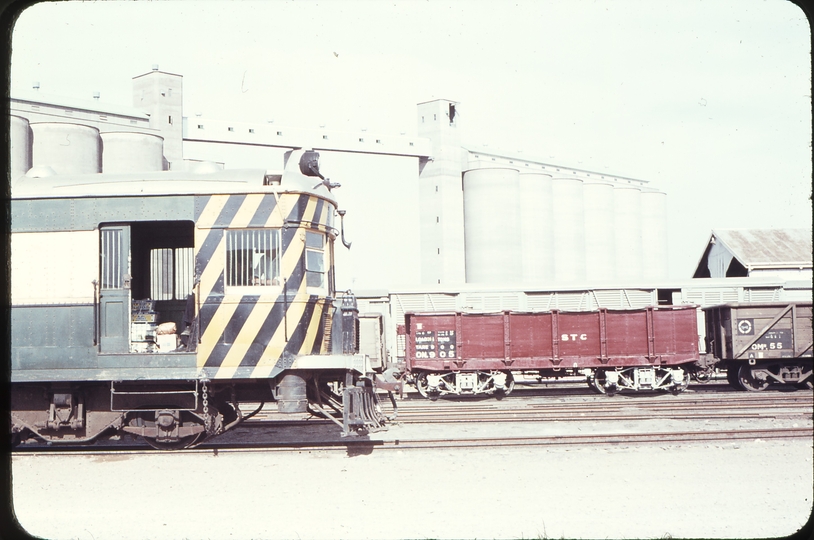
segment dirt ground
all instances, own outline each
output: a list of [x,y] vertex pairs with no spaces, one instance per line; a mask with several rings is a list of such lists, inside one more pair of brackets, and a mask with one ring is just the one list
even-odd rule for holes
[[[335,451],[180,452],[158,455],[48,456],[14,455],[12,465],[13,504],[19,523],[33,535],[53,539],[257,539],[600,538],[751,538],[785,536],[802,527],[811,516],[814,486],[811,441],[749,441],[671,445],[492,449],[378,450],[357,456]],[[398,437],[401,426],[394,426],[386,437]]]

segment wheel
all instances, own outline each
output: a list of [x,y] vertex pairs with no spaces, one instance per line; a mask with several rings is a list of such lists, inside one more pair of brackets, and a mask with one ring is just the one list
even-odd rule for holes
[[613,396],[621,390],[618,386],[613,389],[609,389],[605,387],[606,380],[605,371],[596,371],[591,378],[594,390],[601,394],[605,394],[609,397]]
[[733,388],[737,390],[744,390],[744,387],[740,383],[738,376],[738,368],[730,364],[727,368],[727,372],[726,374],[729,385]]
[[588,375],[586,378],[586,382],[588,387],[595,393],[604,393],[604,388],[599,388],[596,383],[594,375]]
[[504,391],[504,395],[507,396],[511,394],[514,389],[515,385],[515,381],[513,376],[511,372],[507,372],[506,387]]
[[428,398],[427,378],[426,373],[421,372],[415,378],[415,386],[421,396],[425,398]]
[[683,381],[682,379],[682,384],[677,386],[673,386],[670,391],[673,395],[677,395],[685,391],[688,387],[690,382],[691,376],[689,372],[685,371]]
[[495,392],[495,399],[500,400],[509,395],[510,395],[514,388],[515,382],[513,376],[510,372],[506,372],[506,381],[504,389],[499,390]]
[[752,366],[745,364],[740,367],[738,371],[738,379],[744,389],[748,391],[762,391],[769,385],[769,381],[764,379],[762,380],[754,377],[752,373]]
[[427,380],[427,372],[422,372],[415,377],[415,385],[420,395],[426,399],[433,401],[437,400],[439,396],[439,392],[429,392],[429,386]]

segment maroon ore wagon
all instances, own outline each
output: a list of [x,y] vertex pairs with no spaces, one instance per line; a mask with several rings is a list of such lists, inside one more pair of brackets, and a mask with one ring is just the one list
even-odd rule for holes
[[478,313],[442,312],[405,314],[406,352],[406,368],[414,376],[417,388],[423,396],[431,398],[446,394],[509,394],[514,386],[513,372],[535,371],[542,377],[558,377],[580,373],[586,375],[589,385],[601,392],[614,393],[620,390],[663,389],[678,393],[687,387],[691,368],[699,359],[696,306],[652,307],[635,310],[600,310],[592,312],[520,312]]

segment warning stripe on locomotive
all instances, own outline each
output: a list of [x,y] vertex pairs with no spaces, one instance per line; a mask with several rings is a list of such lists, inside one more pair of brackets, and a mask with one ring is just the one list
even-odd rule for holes
[[[323,342],[324,320],[329,314],[328,298],[308,293],[305,275],[305,229],[327,231],[332,206],[321,198],[304,194],[272,194],[216,195],[196,199],[195,260],[199,282],[197,290],[201,340],[198,346],[197,365],[204,375],[213,378],[259,378],[272,377],[287,367],[297,355],[325,353]],[[280,280],[284,285],[273,290],[258,287],[258,293],[227,294],[225,290],[226,244],[225,230],[248,228],[280,229]]]

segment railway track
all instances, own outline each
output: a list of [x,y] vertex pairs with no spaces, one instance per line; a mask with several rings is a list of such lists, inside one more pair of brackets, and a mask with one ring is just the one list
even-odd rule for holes
[[[351,455],[370,453],[374,450],[451,449],[460,448],[516,447],[550,447],[598,445],[675,444],[712,442],[759,441],[786,439],[812,440],[812,431],[810,427],[786,427],[773,429],[745,429],[640,433],[578,434],[535,436],[428,438],[373,440],[362,438],[350,438],[338,440],[304,441],[236,442],[213,441],[185,451],[191,453],[217,453],[221,451],[293,451],[341,450]],[[137,455],[166,454],[166,451],[154,450],[146,445],[122,444],[104,449],[83,449],[50,447],[46,450],[29,450],[26,454],[51,453],[57,450],[66,455],[85,455],[106,454],[112,451],[119,455],[132,454]]]
[[[589,394],[580,398],[558,399],[534,396],[512,396],[505,400],[447,400],[432,402],[422,399],[408,399],[398,402],[398,413],[394,423],[411,428],[409,438],[393,439],[394,430],[382,437],[339,438],[336,424],[326,419],[278,414],[272,405],[234,430],[196,447],[207,451],[236,449],[303,450],[323,448],[343,448],[350,452],[382,448],[442,448],[492,446],[549,446],[553,445],[669,443],[723,440],[793,438],[814,439],[811,424],[814,408],[811,391],[750,394],[734,393],[726,396],[702,395],[614,397]],[[523,436],[518,435],[475,437],[464,434],[448,438],[444,426],[481,425],[485,427],[523,423],[536,426],[545,426],[555,422],[569,423],[602,422],[611,427],[619,422],[648,421],[694,421],[689,431],[681,423],[681,429],[646,433],[574,434]],[[744,429],[740,426],[725,430],[708,430],[705,422],[715,420],[722,421],[756,420],[765,424],[775,419],[801,419],[792,426],[767,429]],[[81,452],[108,451],[144,451],[147,445],[139,439],[126,435],[116,440],[105,440],[84,448]],[[17,448],[16,452],[59,451],[64,452],[79,451],[56,445],[26,443]],[[421,425],[433,426],[438,438],[423,438]]]
[[[402,400],[398,403],[397,422],[405,424],[441,424],[455,422],[525,422],[548,421],[621,420],[644,420],[657,418],[689,420],[698,419],[727,419],[811,417],[814,412],[814,403],[811,392],[802,391],[792,393],[728,394],[725,400],[715,395],[650,396],[644,395],[627,398],[618,396],[611,398],[591,394],[583,397],[583,401],[563,401],[531,396],[519,398],[510,397],[502,401],[492,399],[473,402],[469,400],[454,401],[450,400],[431,402],[422,398]],[[271,409],[257,415],[247,426],[258,425],[271,421],[292,421],[290,416],[286,417]]]

